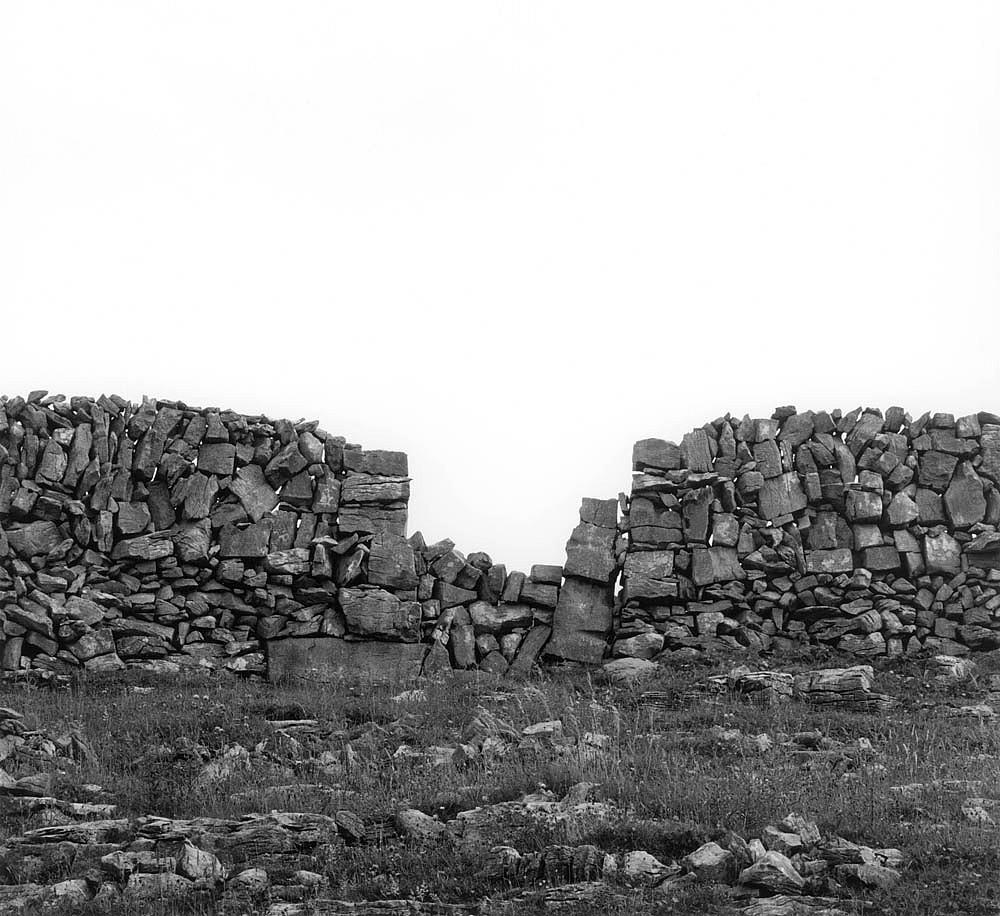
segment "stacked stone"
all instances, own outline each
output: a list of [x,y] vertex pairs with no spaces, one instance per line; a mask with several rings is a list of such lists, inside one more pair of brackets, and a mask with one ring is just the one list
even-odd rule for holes
[[[411,619],[417,624],[410,633],[390,634],[375,621],[361,623],[357,614],[351,632],[378,638],[394,635],[432,643],[422,668],[426,672],[449,668],[464,669],[476,667],[502,675],[513,665],[526,672],[534,661],[548,633],[559,597],[562,569],[557,566],[534,565],[529,576],[494,563],[487,553],[477,552],[464,556],[449,538],[428,545],[419,531],[407,540],[384,534],[373,543],[368,561],[367,584],[359,589],[366,601],[395,599],[410,608]],[[340,597],[350,629],[352,598],[343,589]],[[525,645],[525,635],[535,626],[540,631]]]
[[613,655],[650,657],[665,648],[709,646],[781,648],[803,643],[825,643],[863,656],[898,655],[926,648],[951,654],[1000,646],[1000,419],[989,412],[962,417],[927,413],[915,420],[900,408],[801,413],[787,406],[766,419],[722,417],[684,436],[680,445],[656,438],[637,441],[633,454],[634,479],[623,526],[629,531],[620,598],[622,620],[615,634]]
[[409,479],[405,453],[365,449],[323,431],[315,421],[294,422],[145,398],[138,407],[117,396],[67,399],[37,391],[25,398],[0,398],[0,615],[3,668],[115,670],[128,666],[167,671],[197,667],[263,674],[267,642],[324,637],[352,650],[361,642],[378,641],[370,657],[393,660],[394,652],[421,663],[427,642],[444,648],[448,664],[503,670],[516,657],[523,635],[537,621],[547,637],[561,582],[561,567],[534,567],[530,576],[506,570],[482,553],[464,557],[449,540],[427,546],[419,534],[406,538]]

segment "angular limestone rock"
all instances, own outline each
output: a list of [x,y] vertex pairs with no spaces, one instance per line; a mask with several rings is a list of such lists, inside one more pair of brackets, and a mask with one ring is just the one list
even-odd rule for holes
[[564,565],[564,574],[603,583],[609,583],[616,566],[614,545],[617,534],[617,500],[598,500],[585,498],[580,511],[581,520],[572,533],[566,547],[567,559]]
[[800,894],[806,882],[785,855],[774,850],[766,852],[751,865],[741,872],[738,879],[740,884],[757,888],[770,894]]
[[203,444],[198,450],[197,465],[198,470],[207,473],[228,476],[233,473],[236,455],[236,446],[229,443]]
[[340,606],[345,618],[348,632],[363,636],[412,642],[418,638],[421,614],[420,603],[413,601],[402,601],[394,595],[381,589],[380,588],[345,588],[340,590],[338,597]]
[[1000,425],[987,423],[982,426],[981,445],[981,453],[982,461],[978,471],[996,484],[1000,484]]
[[469,612],[476,634],[497,634],[508,633],[517,628],[525,628],[531,625],[534,612],[530,606],[522,604],[502,604],[495,606],[483,601],[475,601],[469,607]]
[[599,663],[606,653],[608,637],[611,631],[614,608],[613,594],[609,586],[588,580],[571,577],[566,577],[553,618],[552,636],[546,647],[547,654],[564,659],[590,663]]
[[955,528],[966,528],[983,521],[986,515],[987,505],[983,483],[969,461],[961,461],[944,495],[944,503],[951,525]]
[[769,520],[798,512],[806,508],[808,501],[796,472],[789,472],[774,478],[765,479],[758,495],[758,500],[761,516]]
[[19,556],[25,559],[47,553],[54,548],[63,540],[63,536],[56,524],[51,521],[37,521],[15,528],[11,527],[6,529],[7,540],[11,549]]
[[406,539],[401,536],[382,532],[376,535],[371,542],[368,563],[368,580],[371,584],[395,589],[415,589],[418,583],[415,565],[415,555],[412,547]]
[[923,486],[939,492],[943,492],[950,482],[958,462],[957,457],[938,451],[928,451],[920,458],[918,475],[919,483]]
[[230,485],[230,491],[237,496],[251,520],[256,522],[269,513],[277,506],[278,500],[277,493],[267,481],[261,468],[256,463],[240,468]]
[[394,503],[409,500],[409,479],[365,474],[353,474],[341,482],[341,500],[346,503],[366,505]]
[[956,574],[961,569],[961,546],[948,532],[942,532],[935,536],[929,535],[924,539],[924,557],[928,573],[932,575],[940,573],[948,575]]
[[624,572],[625,600],[654,600],[676,597],[678,593],[678,582],[674,575],[674,564],[676,555],[674,551],[660,550],[656,551],[634,551],[629,553],[625,561]]
[[812,550],[805,552],[806,572],[811,573],[850,573],[853,569],[853,556],[851,550],[842,547],[842,549]]
[[701,586],[717,583],[746,579],[746,574],[740,564],[736,548],[728,547],[711,547],[709,548],[695,548],[692,554],[692,579],[696,585]]
[[637,441],[633,447],[633,471],[643,471],[649,468],[663,470],[675,470],[681,468],[681,449],[675,443],[660,439],[651,438]]

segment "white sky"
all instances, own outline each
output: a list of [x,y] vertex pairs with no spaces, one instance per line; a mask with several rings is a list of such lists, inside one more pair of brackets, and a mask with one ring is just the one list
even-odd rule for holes
[[414,478],[409,527],[519,567],[561,560],[581,496],[613,496],[629,484],[631,442],[646,435],[673,438],[726,412],[768,416],[779,403],[815,409],[899,404],[914,412],[1000,410],[997,308],[1000,304],[1000,4],[993,2],[477,2],[126,2],[9,0],[0,6],[0,263],[4,390],[159,396],[277,416],[318,418],[327,430],[368,446],[406,450]]

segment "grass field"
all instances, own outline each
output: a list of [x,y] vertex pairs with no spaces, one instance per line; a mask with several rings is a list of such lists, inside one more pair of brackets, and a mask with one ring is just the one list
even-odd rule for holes
[[[323,900],[390,900],[481,904],[483,913],[545,912],[542,895],[487,868],[488,855],[446,833],[429,843],[398,835],[392,824],[399,809],[418,809],[444,823],[463,811],[543,792],[560,798],[578,783],[593,783],[589,796],[613,813],[588,823],[499,824],[489,844],[514,847],[523,855],[558,844],[591,844],[614,856],[643,849],[667,865],[730,830],[749,840],[793,811],[817,822],[821,832],[877,848],[894,847],[903,852],[902,878],[892,888],[844,892],[836,906],[857,914],[994,914],[1000,911],[1000,827],[971,821],[962,804],[969,797],[1000,800],[1000,727],[995,719],[949,714],[956,707],[989,701],[1000,663],[997,653],[980,656],[973,679],[953,686],[933,683],[920,659],[877,666],[877,689],[900,698],[899,708],[875,714],[819,708],[794,700],[769,705],[732,693],[708,682],[748,657],[702,659],[673,665],[637,687],[615,687],[584,671],[560,671],[517,684],[468,673],[441,681],[391,685],[273,687],[228,679],[150,681],[138,674],[59,689],[10,685],[0,688],[0,704],[23,713],[28,735],[77,736],[74,755],[14,752],[2,765],[12,779],[38,773],[42,794],[68,801],[115,804],[119,817],[228,818],[271,810],[353,815],[365,824],[364,836],[272,862],[276,886],[296,866],[323,877],[322,890],[293,905],[323,913]],[[734,886],[694,884],[643,886],[619,873],[606,878],[609,901],[573,912],[672,913],[736,913],[749,903]],[[50,885],[70,877],[89,879],[92,893],[103,879],[97,858],[72,850],[62,857],[29,856],[10,841],[58,816],[5,804],[0,829],[4,883]],[[151,904],[116,900],[64,903],[66,912],[265,913],[282,898],[271,893],[249,903],[202,893],[193,901]],[[831,656],[821,661],[783,658],[769,663],[782,671],[853,663]],[[656,708],[640,701],[644,691],[658,691]]]

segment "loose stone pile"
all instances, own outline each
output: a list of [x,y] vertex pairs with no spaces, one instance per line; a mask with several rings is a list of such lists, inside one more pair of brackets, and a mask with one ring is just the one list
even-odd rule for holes
[[981,413],[956,419],[952,414],[925,414],[915,420],[900,408],[801,413],[781,407],[768,419],[722,417],[684,436],[680,444],[658,439],[641,440],[634,445],[632,497],[622,498],[625,532],[620,618],[612,654],[650,658],[662,650],[718,644],[777,650],[807,643],[827,644],[860,656],[900,655],[926,649],[951,655],[1000,647],[1000,415]]

